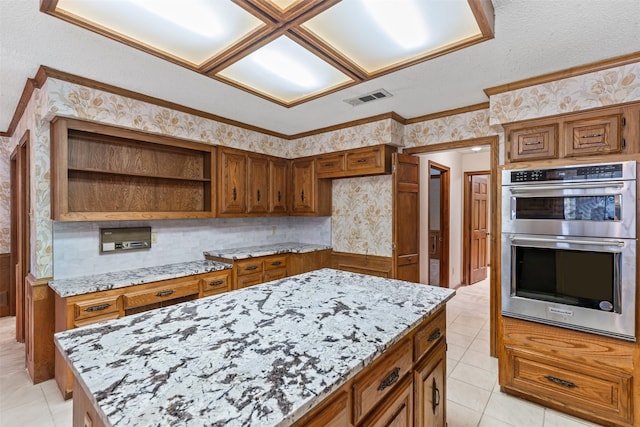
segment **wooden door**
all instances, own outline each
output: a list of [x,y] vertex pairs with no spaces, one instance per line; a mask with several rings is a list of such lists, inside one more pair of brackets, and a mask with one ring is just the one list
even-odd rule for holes
[[269,204],[269,158],[262,156],[258,157],[254,156],[248,156],[248,190],[247,199],[248,207],[247,212],[252,213],[264,213],[268,212]]
[[488,177],[484,175],[465,173],[465,203],[467,207],[465,210],[465,240],[466,244],[465,255],[465,267],[468,271],[466,280],[463,282],[471,285],[487,278],[488,256],[488,207],[489,199],[488,195],[489,187],[489,181]]
[[421,363],[414,373],[416,408],[416,427],[444,427],[446,424],[446,413],[445,409],[446,403],[445,386],[446,364],[446,348],[444,340],[432,351],[432,354]]
[[244,153],[222,149],[220,155],[220,169],[219,214],[241,214],[246,212],[246,156]]
[[270,172],[269,181],[270,189],[269,196],[270,200],[269,207],[269,212],[274,213],[286,214],[288,210],[287,198],[288,184],[288,161],[283,159],[279,160],[271,159],[269,163],[270,167]]
[[[444,287],[449,287],[449,249],[450,227],[450,168],[444,165],[429,160],[428,164],[429,172],[429,188],[431,191],[433,178],[437,177],[439,193],[435,199],[430,192],[429,204],[436,203],[439,211],[434,214],[438,216],[439,228],[437,239],[438,250],[438,262],[434,264],[434,268],[437,268],[437,274],[430,271],[429,276],[435,275],[437,278],[437,286]],[[433,228],[431,225],[431,214],[429,217],[429,231]],[[431,259],[429,265],[431,269]]]
[[418,283],[420,279],[419,268],[419,222],[420,218],[419,203],[419,158],[415,156],[393,153],[393,189],[394,193],[393,202],[393,273],[395,278]]
[[313,159],[292,161],[292,186],[293,192],[292,213],[313,213],[315,209],[315,187],[314,183],[315,177],[315,163]]

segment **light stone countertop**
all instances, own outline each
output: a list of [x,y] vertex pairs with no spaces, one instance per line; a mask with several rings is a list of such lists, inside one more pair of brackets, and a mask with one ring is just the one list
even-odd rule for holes
[[67,297],[120,288],[158,281],[218,271],[232,268],[231,264],[207,260],[199,260],[188,262],[178,263],[99,274],[65,279],[53,280],[49,282],[49,286],[61,297]]
[[80,380],[107,425],[128,426],[166,425],[185,426],[285,426],[293,423],[350,379],[442,306],[455,294],[453,290],[329,269],[323,269],[264,284],[125,317],[105,323],[62,332],[55,335],[56,344]]
[[306,253],[333,248],[330,246],[304,243],[286,242],[288,243],[282,243],[254,246],[225,249],[217,249],[204,252],[204,255],[214,257],[232,260],[238,260],[256,257],[273,255],[291,253]]

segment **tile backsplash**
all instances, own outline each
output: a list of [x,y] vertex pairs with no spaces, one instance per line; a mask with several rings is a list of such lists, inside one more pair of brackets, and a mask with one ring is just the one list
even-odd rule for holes
[[[293,242],[300,242],[325,245],[331,245],[331,217],[310,218],[294,217],[275,217],[271,218],[245,218],[147,221],[83,222],[53,222],[53,278],[59,279],[174,263],[203,259],[203,251],[276,243]],[[137,227],[152,226],[152,232],[157,238],[150,249],[125,252],[101,254],[99,250],[99,228]]]

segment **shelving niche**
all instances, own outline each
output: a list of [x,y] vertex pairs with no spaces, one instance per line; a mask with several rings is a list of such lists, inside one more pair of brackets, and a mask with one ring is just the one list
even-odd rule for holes
[[65,221],[182,218],[214,217],[215,198],[213,182],[216,149],[212,146],[101,124],[72,119],[57,117],[51,123],[52,219]]

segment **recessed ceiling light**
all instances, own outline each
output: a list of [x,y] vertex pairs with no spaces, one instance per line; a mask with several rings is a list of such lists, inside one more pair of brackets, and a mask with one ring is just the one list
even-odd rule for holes
[[269,45],[253,53],[251,57],[254,62],[265,70],[271,73],[276,77],[285,79],[298,86],[304,88],[313,88],[318,84],[313,72],[303,63],[283,50],[274,45]]
[[421,46],[426,42],[427,36],[426,25],[421,16],[421,12],[414,0],[360,0],[365,10],[371,15],[373,19],[384,32],[399,46],[404,49],[413,49]]
[[475,146],[471,148],[471,151],[476,152],[478,152],[482,150],[484,148],[480,146]]
[[172,0],[128,0],[135,5],[141,7],[150,12],[189,31],[208,37],[216,37],[223,33],[224,29],[220,18],[215,12],[207,0],[183,0],[179,2]]

